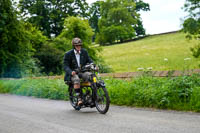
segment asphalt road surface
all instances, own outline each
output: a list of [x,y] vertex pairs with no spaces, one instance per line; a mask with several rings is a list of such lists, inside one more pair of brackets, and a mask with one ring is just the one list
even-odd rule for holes
[[133,108],[121,106],[111,106],[107,114],[105,115],[99,114],[96,110],[96,108],[89,108],[81,109],[81,111],[75,111],[71,106],[69,102],[65,101],[50,100],[46,99],[41,99],[30,97],[0,94],[0,133],[200,133],[200,113],[170,111],[147,109],[137,108]]

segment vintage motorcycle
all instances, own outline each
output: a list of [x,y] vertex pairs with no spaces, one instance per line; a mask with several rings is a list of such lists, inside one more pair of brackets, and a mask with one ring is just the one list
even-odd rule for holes
[[82,108],[89,107],[93,108],[94,107],[102,114],[108,113],[107,112],[109,108],[110,102],[109,96],[104,82],[104,81],[97,77],[96,71],[97,73],[98,69],[98,68],[94,63],[83,66],[81,69],[77,69],[76,72],[81,78],[81,84],[80,82],[81,88],[81,96],[83,103],[81,106],[78,106],[78,97],[77,97],[72,84],[69,84],[69,89],[68,87],[69,95],[69,99],[71,104],[75,110],[79,110]]

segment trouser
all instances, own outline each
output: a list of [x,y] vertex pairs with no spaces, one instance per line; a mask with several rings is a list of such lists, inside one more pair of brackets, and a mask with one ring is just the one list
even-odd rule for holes
[[80,77],[84,82],[88,82],[90,79],[92,73],[90,72],[83,72],[85,73],[81,73],[78,75],[76,74],[71,77],[72,84],[80,84]]
[[[90,72],[86,72],[82,73],[77,74],[79,75],[76,74],[71,77],[72,84],[75,86],[80,86],[80,77],[84,82],[88,82],[90,79],[92,73]],[[80,91],[80,87],[74,87],[76,93],[80,93],[81,89]]]

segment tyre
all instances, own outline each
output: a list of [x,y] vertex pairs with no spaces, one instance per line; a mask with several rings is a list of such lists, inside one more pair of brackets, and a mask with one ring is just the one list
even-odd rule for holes
[[107,113],[108,109],[109,109],[110,101],[108,93],[105,87],[98,87],[96,93],[96,98],[95,102],[96,108],[101,114],[103,114]]
[[72,87],[69,87],[69,99],[70,103],[75,110],[80,110],[80,107],[78,106],[77,105],[78,100],[74,90]]

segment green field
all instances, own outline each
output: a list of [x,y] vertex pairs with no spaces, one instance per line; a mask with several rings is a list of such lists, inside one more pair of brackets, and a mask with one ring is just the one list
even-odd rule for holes
[[197,44],[197,41],[195,40],[188,41],[185,37],[185,33],[172,33],[170,34],[158,35],[154,36],[150,36],[140,40],[121,44],[109,46],[104,46],[103,48],[102,55],[106,63],[112,68],[114,72],[130,72],[139,71],[138,67],[139,68],[143,68],[145,69],[149,68],[152,68],[152,70],[176,70],[195,69],[199,68],[200,60],[195,59],[192,55],[190,48]]

